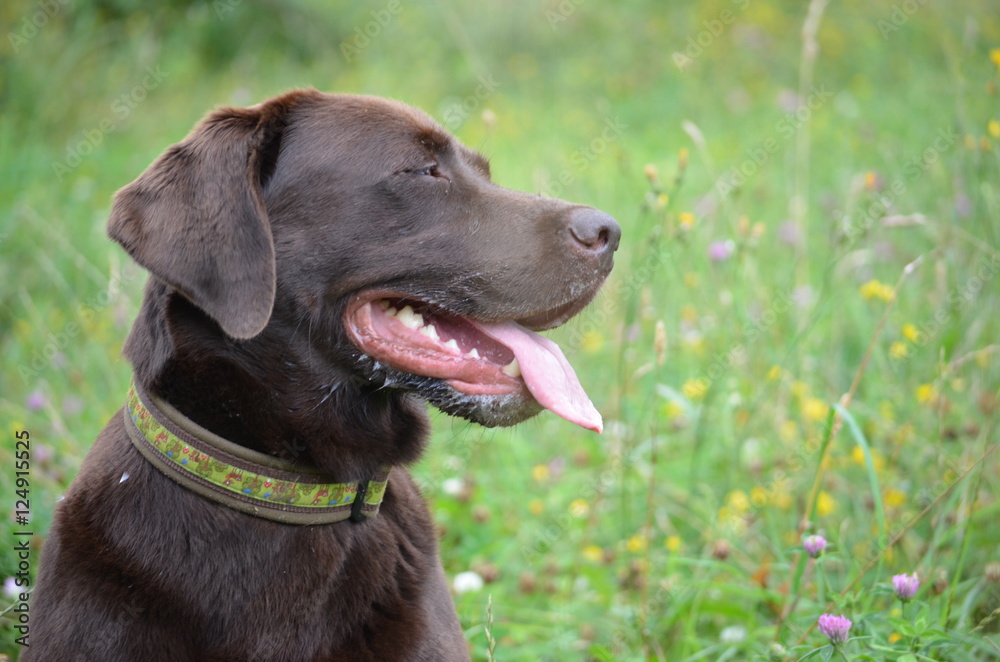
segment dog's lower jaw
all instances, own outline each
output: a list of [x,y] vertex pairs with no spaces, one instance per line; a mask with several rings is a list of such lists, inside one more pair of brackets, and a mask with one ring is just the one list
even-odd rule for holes
[[383,389],[400,390],[411,393],[449,415],[462,418],[485,427],[509,427],[522,422],[538,414],[543,408],[527,393],[516,392],[497,395],[473,395],[460,392],[441,379],[410,374],[385,366],[365,357],[362,361],[366,366],[367,380]]

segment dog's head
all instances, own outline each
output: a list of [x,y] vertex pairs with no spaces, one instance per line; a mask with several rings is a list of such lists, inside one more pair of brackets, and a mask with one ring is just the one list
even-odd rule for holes
[[251,108],[218,110],[115,197],[108,233],[157,278],[204,312],[210,330],[235,342],[252,343],[262,336],[300,335],[309,349],[296,359],[363,378],[379,387],[415,391],[443,410],[488,425],[512,425],[545,407],[574,422],[598,430],[601,421],[557,345],[534,332],[563,324],[591,300],[610,271],[620,232],[613,218],[594,209],[501,188],[491,181],[488,161],[461,144],[425,114],[399,103],[375,98],[296,91]]

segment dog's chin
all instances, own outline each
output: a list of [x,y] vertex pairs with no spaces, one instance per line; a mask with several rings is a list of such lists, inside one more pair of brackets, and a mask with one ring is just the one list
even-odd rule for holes
[[377,372],[370,373],[368,378],[370,382],[381,384],[383,388],[399,389],[414,393],[448,415],[459,417],[486,427],[506,427],[516,425],[538,414],[543,408],[529,393],[520,391],[492,394],[471,394],[460,391],[441,379],[409,374],[390,368],[380,367]]

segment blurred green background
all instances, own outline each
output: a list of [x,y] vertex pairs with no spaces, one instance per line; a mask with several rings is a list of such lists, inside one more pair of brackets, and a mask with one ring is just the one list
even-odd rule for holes
[[[547,413],[512,430],[484,430],[433,412],[435,435],[429,454],[415,469],[441,527],[441,552],[475,659],[517,660],[797,659],[826,642],[811,626],[824,610],[851,616],[857,659],[998,659],[1000,464],[995,448],[1000,397],[1000,15],[995,2],[734,1],[601,3],[590,0],[483,2],[164,2],[5,2],[0,45],[0,248],[0,421],[0,529],[11,542],[16,531],[15,433],[31,434],[30,529],[34,565],[55,504],[97,433],[122,404],[130,369],[119,355],[146,277],[103,233],[111,196],[216,105],[248,105],[294,87],[390,96],[421,107],[489,159],[501,185],[586,203],[615,215],[625,232],[614,275],[590,310],[551,335],[563,346],[608,425],[602,437],[577,429]],[[18,555],[6,544],[1,551],[0,653],[17,659]],[[916,606],[894,603],[887,578],[905,571],[922,577]],[[807,533],[821,533],[832,545],[817,562],[805,557],[799,541]]]

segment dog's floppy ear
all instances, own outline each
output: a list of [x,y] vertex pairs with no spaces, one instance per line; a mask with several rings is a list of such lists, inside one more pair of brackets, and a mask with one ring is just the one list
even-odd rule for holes
[[242,340],[259,334],[268,323],[274,303],[276,283],[275,249],[261,191],[262,183],[274,168],[292,94],[270,103],[246,109],[222,109],[210,115],[181,142],[171,147],[134,181],[117,192],[108,225],[108,235],[123,246],[132,257],[156,277],[175,288],[217,322],[228,336]]

